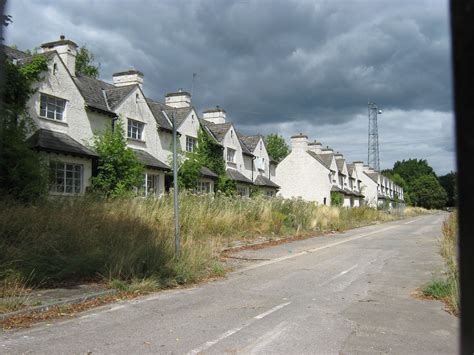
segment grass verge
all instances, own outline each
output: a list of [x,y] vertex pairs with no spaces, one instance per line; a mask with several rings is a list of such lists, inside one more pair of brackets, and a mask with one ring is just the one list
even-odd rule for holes
[[435,279],[423,288],[422,292],[425,296],[443,301],[451,312],[456,315],[459,315],[459,276],[457,258],[457,233],[458,229],[457,214],[452,212],[443,222],[442,231],[443,236],[440,243],[440,253],[444,258],[446,265],[446,271],[444,277],[441,279]]

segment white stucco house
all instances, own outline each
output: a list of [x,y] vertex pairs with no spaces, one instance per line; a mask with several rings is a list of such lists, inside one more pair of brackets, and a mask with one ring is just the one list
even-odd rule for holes
[[274,196],[279,187],[271,178],[273,177],[270,166],[271,164],[262,136],[247,136],[242,134],[237,131],[233,123],[227,121],[227,112],[218,106],[217,107],[203,111],[203,117],[200,122],[204,130],[215,139],[216,142],[222,146],[224,158],[226,163],[226,172],[228,177],[236,182],[237,191],[242,196],[249,196],[251,187],[255,186],[268,196]]
[[330,194],[337,167],[333,156],[325,155],[323,162],[317,148],[308,146],[308,137],[302,133],[291,137],[291,152],[277,166],[275,180],[280,187],[279,195],[285,198],[301,198],[305,200],[329,205],[331,200]]

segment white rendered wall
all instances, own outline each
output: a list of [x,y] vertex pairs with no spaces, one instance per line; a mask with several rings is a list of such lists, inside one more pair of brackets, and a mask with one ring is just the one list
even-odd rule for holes
[[326,198],[326,204],[329,205],[331,200],[330,196],[331,184],[328,176],[329,170],[322,165],[306,152],[302,150],[294,150],[278,164],[276,168],[276,172],[275,181],[280,187],[279,195],[285,198],[301,198],[308,201],[314,201],[324,205],[324,198]]
[[[86,146],[91,144],[93,139],[94,133],[99,133],[108,127],[111,127],[112,121],[111,117],[85,110],[85,102],[63,63],[56,53],[48,63],[48,71],[42,74],[43,79],[35,85],[36,91],[27,104],[29,113],[37,127],[53,131],[65,133],[77,141]],[[63,121],[59,121],[40,117],[40,93],[42,93],[66,100],[66,105],[63,117]],[[53,67],[56,63],[56,71],[53,75]]]
[[198,133],[200,126],[197,116],[196,112],[192,109],[186,118],[181,124],[178,128],[178,132],[182,134],[179,138],[182,151],[186,151],[186,135],[197,139]]
[[[223,153],[227,168],[232,168],[237,170],[245,176],[251,180],[251,170],[245,169],[244,157],[243,157],[241,145],[233,126],[232,125],[226,134],[223,139],[221,143],[225,148]],[[235,156],[234,163],[227,162],[227,148],[234,149],[236,151]]]
[[138,87],[130,93],[121,104],[117,107],[115,111],[119,116],[125,130],[124,134],[127,135],[127,120],[132,119],[144,123],[143,140],[127,139],[127,145],[132,148],[147,151],[147,152],[161,161],[166,163],[170,151],[165,151],[162,147],[156,121],[146,101],[142,91]]

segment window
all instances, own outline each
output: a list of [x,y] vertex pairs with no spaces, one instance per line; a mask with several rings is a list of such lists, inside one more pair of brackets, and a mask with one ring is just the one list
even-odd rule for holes
[[54,193],[69,194],[80,194],[82,191],[82,186],[83,166],[78,164],[74,164],[52,161],[54,162],[50,162],[50,192]]
[[189,136],[186,136],[186,151],[189,152],[193,152],[195,146],[197,142],[198,141],[194,138]]
[[143,137],[144,123],[130,119],[128,119],[127,136],[129,138],[139,140],[143,140]]
[[50,96],[45,94],[40,94],[40,117],[42,117],[55,120],[62,121],[64,120],[64,115],[66,100]]
[[234,149],[228,148],[227,149],[227,162],[231,162],[233,163],[235,159],[235,155],[236,151]]
[[266,192],[266,196],[269,197],[273,197],[275,196],[275,192],[272,190],[267,190]]
[[210,182],[202,181],[198,181],[196,189],[197,194],[198,193],[211,193],[211,184]]
[[339,183],[342,188],[343,186],[343,176],[339,175]]
[[53,75],[56,75],[57,71],[57,63],[54,63],[53,66]]
[[248,195],[248,188],[244,186],[238,185],[237,187],[237,191],[240,196],[244,197],[248,197],[249,193]]
[[145,173],[147,174],[143,174],[143,184],[140,188],[139,194],[146,197],[149,196],[154,196],[158,195],[159,189],[159,175],[151,174]]

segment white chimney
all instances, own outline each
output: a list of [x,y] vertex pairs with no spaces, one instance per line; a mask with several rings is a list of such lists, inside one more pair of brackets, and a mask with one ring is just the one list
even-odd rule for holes
[[165,95],[165,104],[172,107],[177,108],[181,108],[190,107],[191,105],[191,95],[189,92],[183,91],[179,88],[178,92],[173,93],[169,93]]
[[213,123],[218,124],[226,123],[226,111],[222,109],[218,106],[216,106],[216,108],[203,111],[203,119],[206,119],[205,120]]
[[322,144],[319,142],[315,141],[308,144],[308,149],[313,152],[317,154],[320,154],[322,150]]
[[56,51],[72,76],[76,75],[75,67],[76,69],[77,44],[70,40],[65,39],[65,35],[61,35],[59,40],[42,44],[41,47],[43,52]]
[[143,80],[144,76],[143,73],[137,70],[132,69],[127,71],[115,73],[113,75],[113,84],[117,87],[131,85],[139,85],[141,88],[143,84]]
[[332,148],[329,148],[327,145],[327,147],[321,150],[320,154],[333,154],[334,152]]
[[343,154],[342,154],[338,152],[337,151],[334,155],[335,159],[343,159]]
[[304,135],[301,132],[299,135],[295,135],[291,137],[291,148],[292,152],[304,152],[308,151],[308,136]]

